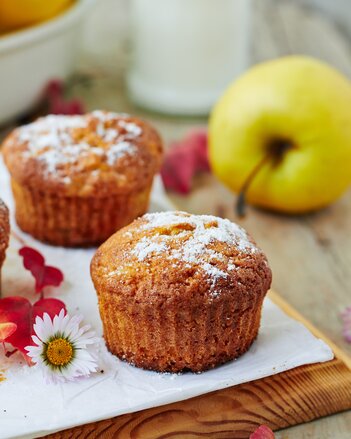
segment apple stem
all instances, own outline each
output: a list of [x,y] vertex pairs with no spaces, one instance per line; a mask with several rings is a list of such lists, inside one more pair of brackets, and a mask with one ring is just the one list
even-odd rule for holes
[[247,191],[253,180],[258,173],[261,169],[272,156],[272,152],[268,151],[260,160],[255,166],[249,174],[244,182],[238,195],[235,208],[237,215],[241,218],[245,216],[246,212],[246,195]]

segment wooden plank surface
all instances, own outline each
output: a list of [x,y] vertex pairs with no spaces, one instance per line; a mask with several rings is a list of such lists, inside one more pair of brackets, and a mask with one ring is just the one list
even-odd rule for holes
[[[304,366],[273,376],[214,392],[184,401],[117,417],[112,419],[97,422],[50,435],[48,439],[93,439],[97,438],[132,439],[164,439],[168,438],[189,439],[200,437],[216,439],[247,439],[257,426],[264,423],[275,430],[310,421],[314,419],[351,408],[351,359],[336,346],[332,346],[337,357],[330,362]],[[304,322],[316,336],[325,339],[323,335],[275,293],[270,292],[270,297],[288,314]]]

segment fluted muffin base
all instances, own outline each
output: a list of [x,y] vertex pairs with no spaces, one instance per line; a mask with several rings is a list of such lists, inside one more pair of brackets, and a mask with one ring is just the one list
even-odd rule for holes
[[152,183],[146,188],[138,192],[125,193],[103,197],[69,197],[46,192],[42,190],[24,187],[12,179],[11,183],[14,197],[16,202],[16,210],[15,214],[17,223],[21,229],[41,241],[56,245],[69,247],[98,245],[118,230],[128,224],[147,211]]
[[263,297],[257,297],[254,303],[248,303],[236,309],[235,304],[219,300],[218,303],[210,302],[206,305],[192,308],[172,310],[166,314],[155,305],[144,306],[123,303],[117,296],[98,291],[100,314],[102,318],[106,343],[109,350],[121,359],[141,368],[165,372],[179,372],[189,370],[196,372],[207,370],[240,356],[248,350],[258,335]]

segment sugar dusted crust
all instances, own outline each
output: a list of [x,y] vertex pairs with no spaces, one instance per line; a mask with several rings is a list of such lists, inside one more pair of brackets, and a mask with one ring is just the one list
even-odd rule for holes
[[0,200],[0,270],[2,266],[5,258],[5,253],[8,246],[9,240],[10,227],[9,220],[9,214],[8,209],[1,199]]
[[13,131],[4,141],[3,150],[5,161],[13,179],[18,183],[29,188],[45,187],[46,192],[58,193],[63,196],[98,196],[103,197],[114,194],[138,191],[149,183],[160,168],[162,153],[162,143],[158,134],[148,123],[128,115],[102,111],[96,111],[84,115],[70,116],[50,115]]
[[11,176],[11,184],[16,206],[15,215],[17,223],[21,229],[38,239],[55,245],[68,246],[82,246],[97,245],[104,241],[116,231],[147,211],[150,192],[154,176],[160,168],[162,155],[162,142],[156,131],[146,122],[127,115],[101,111],[95,111],[86,115],[72,116],[49,115],[30,124],[16,129],[8,136],[3,145],[3,155]]
[[[240,287],[240,277],[254,267],[264,271],[267,265],[266,259],[262,252],[242,228],[228,220],[208,215],[195,216],[182,212],[163,212],[145,215],[119,233],[115,235],[106,243],[98,254],[103,259],[104,275],[108,282],[124,283],[129,276],[136,277],[139,270],[142,274],[155,270],[162,271],[163,275],[170,276],[170,280],[175,281],[181,277],[181,282],[191,277],[192,281],[196,280],[204,284],[209,299],[220,294],[221,288],[229,282],[235,281]],[[114,257],[111,259],[111,251]],[[149,290],[147,294],[152,295]]]
[[237,357],[247,350],[257,335],[263,299],[270,285],[271,273],[266,257],[244,230],[228,220],[206,215],[198,216],[180,212],[166,212],[157,214],[146,214],[108,239],[99,249],[93,259],[91,267],[92,278],[97,291],[107,344],[111,352],[138,366],[155,370],[176,372],[187,369],[201,371]]

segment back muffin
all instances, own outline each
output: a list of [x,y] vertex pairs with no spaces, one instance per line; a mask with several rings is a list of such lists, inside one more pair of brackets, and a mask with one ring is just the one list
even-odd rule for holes
[[150,192],[154,176],[160,168],[162,155],[162,142],[157,132],[148,123],[128,115],[102,111],[95,111],[89,114],[72,116],[52,115],[41,118],[30,124],[17,128],[4,140],[3,151],[5,162],[10,172],[12,188],[16,204],[16,220],[21,229],[40,240],[57,245],[70,246],[83,246],[100,244],[116,231],[147,211]]

